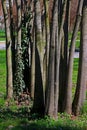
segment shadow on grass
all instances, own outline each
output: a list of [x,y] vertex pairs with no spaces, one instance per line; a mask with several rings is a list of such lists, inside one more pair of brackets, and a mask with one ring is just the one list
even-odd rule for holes
[[35,113],[33,114],[30,113],[31,109],[30,107],[24,106],[26,107],[15,108],[13,111],[12,109],[8,107],[6,108],[0,109],[0,122],[3,122],[3,120],[7,120],[11,119],[9,120],[14,119],[19,119],[19,120],[23,119],[24,121],[24,119],[31,120],[41,119],[44,117],[40,115]]
[[15,127],[10,130],[14,130],[87,130],[82,128],[82,129],[81,128],[77,128],[66,126],[67,127],[61,126],[47,127],[46,129],[46,126],[43,126],[35,124],[29,124],[31,125],[18,126]]
[[55,121],[56,120],[51,119],[48,117],[43,117],[43,119],[40,115],[36,114],[32,114],[31,116],[29,108],[25,107],[20,108],[15,110],[14,111],[8,108],[0,109],[0,130],[87,130],[87,127],[78,125],[78,122],[70,120],[69,117],[65,118],[67,117],[60,118],[62,117],[57,118],[59,119]]

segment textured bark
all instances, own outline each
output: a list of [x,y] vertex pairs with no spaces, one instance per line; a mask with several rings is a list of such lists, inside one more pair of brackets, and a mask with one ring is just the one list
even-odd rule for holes
[[[57,118],[58,104],[57,105],[58,101],[58,78],[59,78],[57,74],[58,74],[58,62],[57,58],[58,54],[58,50],[56,50],[56,59],[55,56],[55,44],[58,49],[58,40],[55,38],[59,38],[57,37],[58,35],[58,27],[57,29],[58,25],[58,1],[56,0],[54,0],[53,7],[52,21],[51,25],[50,40],[50,47],[49,58],[48,73],[48,87],[47,91],[46,104],[46,111],[45,109],[46,114],[52,117]],[[56,71],[55,69],[56,66]]]
[[80,0],[79,2],[77,14],[76,20],[73,32],[71,42],[70,51],[68,64],[68,68],[67,72],[68,70],[67,79],[67,88],[66,97],[66,101],[65,110],[66,112],[71,114],[72,112],[72,76],[73,64],[73,60],[75,48],[75,43],[77,35],[77,34],[81,20],[82,12],[83,0]]
[[41,20],[41,16],[40,1],[38,0],[36,1],[34,1],[34,6],[35,14],[34,18],[35,16],[35,92],[34,99],[34,103],[32,111],[37,112],[41,114],[45,113],[44,112],[44,104],[43,89],[43,77],[42,79],[43,73],[43,48],[42,39],[42,35]]
[[80,57],[79,66],[78,75],[77,84],[76,91],[73,103],[73,113],[76,115],[80,114],[81,109],[84,103],[86,95],[86,89],[87,73],[87,1],[84,1],[83,14],[82,19],[81,34],[81,38],[80,53]]
[[35,30],[34,25],[35,21],[34,16],[35,13],[33,12],[34,2],[32,2],[31,5],[31,9],[33,17],[31,24],[33,29],[32,30],[32,42],[34,43],[31,43],[31,98],[34,100],[35,84]]
[[20,95],[19,94],[23,92],[23,90],[25,87],[24,77],[23,73],[23,69],[24,65],[22,59],[22,54],[21,41],[22,37],[21,36],[21,29],[22,25],[21,27],[22,21],[22,16],[21,12],[22,14],[21,5],[21,1],[19,0],[16,1],[17,13],[17,40],[16,43],[17,41],[16,46],[15,63],[15,71],[14,86],[14,93],[16,97]]
[[35,2],[35,16],[36,14],[35,19],[35,23],[36,25],[35,24],[36,28],[35,32],[36,30],[35,35],[37,44],[36,44],[39,54],[40,58],[41,70],[42,76],[43,74],[43,55],[44,51],[43,47],[44,49],[43,44],[42,35],[42,31],[41,18],[41,14],[40,1],[38,0]]
[[21,43],[21,23],[22,25],[21,20],[21,13],[22,15],[21,8],[21,1],[19,0],[16,1],[17,7],[17,52],[20,53]]
[[31,61],[31,98],[34,99],[35,85],[35,32],[33,32],[34,36],[33,34],[33,42],[31,46],[33,47],[31,47],[32,49],[31,48],[32,53],[31,51],[32,56]]
[[[58,57],[59,56],[58,53],[59,49],[58,51],[58,21],[55,19],[57,23],[56,24],[56,28],[55,41],[55,77],[54,90],[54,117],[57,118],[58,109],[59,105],[58,107],[59,93],[59,70]],[[57,0],[56,7],[56,12],[57,10],[56,14],[58,12],[57,8],[58,9],[57,3],[58,5],[58,1]],[[57,19],[58,15],[58,13],[56,17]]]
[[6,61],[7,75],[6,84],[7,90],[6,88],[7,94],[7,98],[10,99],[13,97],[13,85],[12,70],[12,66],[11,51],[11,45],[12,41],[11,40],[10,29],[10,25],[9,21],[7,8],[6,5],[6,0],[2,0],[2,4],[4,16],[5,25],[6,37]]
[[[49,61],[49,40],[50,40],[50,25],[49,25],[50,22],[49,22],[49,10],[48,9],[49,9],[49,2],[48,1],[44,0],[45,39],[46,38],[46,44],[45,44],[45,48],[44,49],[45,49],[45,54],[44,54],[44,61],[43,61],[44,66],[43,66],[44,68],[43,68],[43,73],[44,75],[43,75],[43,83],[44,85],[43,86],[44,87],[44,91],[46,92],[47,87],[46,86],[47,86],[47,77],[48,77],[48,61]],[[45,97],[46,95],[44,96]],[[46,94],[46,93],[45,93]]]
[[70,18],[71,0],[67,1],[66,11],[66,15],[64,25],[64,33],[62,37],[61,50],[60,65],[60,77],[59,75],[60,81],[60,89],[59,94],[60,92],[59,101],[59,111],[64,112],[65,104],[66,88],[67,90],[66,86],[67,80],[67,75],[66,77],[67,73],[67,69],[68,57],[68,33],[69,35],[68,31],[69,31]]
[[[60,23],[58,24],[60,24],[59,28],[58,37],[58,45],[59,43],[58,48],[59,48],[58,55],[58,64],[60,64],[60,53],[62,40],[63,34],[63,28],[65,19],[66,11],[67,0],[63,1],[63,4],[62,15],[60,19]],[[60,15],[61,15],[61,14],[60,13]]]
[[12,64],[13,78],[13,87],[14,85],[14,80],[15,66],[15,38],[14,33],[15,35],[15,30],[13,18],[13,7],[12,2],[13,1],[9,0],[9,7],[10,21],[10,30],[12,43],[11,47],[12,53]]

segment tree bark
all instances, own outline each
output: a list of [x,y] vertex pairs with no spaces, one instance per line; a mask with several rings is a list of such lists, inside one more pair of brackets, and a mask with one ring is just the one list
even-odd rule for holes
[[4,15],[5,26],[6,38],[6,63],[7,73],[6,86],[7,90],[6,88],[7,94],[7,98],[10,99],[13,97],[13,85],[12,70],[12,63],[11,50],[11,46],[12,42],[10,32],[10,26],[8,13],[6,5],[6,0],[2,0],[2,4]]
[[83,13],[82,18],[81,34],[81,39],[80,52],[80,56],[79,67],[78,74],[77,85],[74,99],[73,104],[73,113],[76,115],[80,114],[81,109],[84,103],[86,95],[86,89],[87,73],[87,1],[84,1]]
[[22,22],[22,18],[21,15],[22,17],[21,6],[21,1],[19,0],[16,1],[17,13],[17,40],[16,47],[15,62],[15,71],[14,86],[14,93],[16,97],[20,95],[20,93],[22,93],[24,88],[25,88],[24,78],[23,80],[24,77],[23,72],[23,67],[24,67],[22,59],[22,54],[21,41],[22,37],[21,39],[21,29],[22,25],[21,27]]
[[11,45],[12,57],[12,65],[13,79],[13,87],[14,85],[14,80],[15,66],[15,37],[14,33],[15,35],[15,30],[13,18],[13,9],[12,11],[13,7],[12,2],[13,1],[9,0],[9,7],[10,21],[10,31],[12,43]]
[[42,35],[41,20],[41,16],[40,1],[38,0],[36,1],[34,1],[34,6],[35,14],[34,18],[35,16],[35,29],[34,27],[35,31],[35,89],[34,102],[32,111],[35,112],[40,113],[38,114],[43,114],[44,112],[44,103],[43,88],[43,48],[42,39]]
[[[57,118],[58,104],[57,105],[58,101],[58,77],[59,79],[58,74],[58,69],[59,69],[57,57],[58,55],[58,51],[57,49],[55,54],[55,44],[58,50],[58,40],[56,40],[56,38],[58,39],[58,1],[56,0],[54,0],[53,7],[52,19],[50,34],[50,47],[49,58],[48,73],[48,86],[47,91],[46,104],[46,108],[45,110],[46,114],[50,116],[50,117]],[[55,69],[56,66],[56,71]],[[55,57],[56,54],[56,58]],[[56,59],[56,61],[54,60]]]
[[77,35],[77,34],[81,20],[82,12],[83,0],[80,0],[78,6],[78,8],[76,20],[73,32],[71,42],[70,51],[69,56],[68,67],[67,74],[68,72],[67,77],[67,85],[66,100],[65,111],[70,114],[72,113],[72,76],[73,64],[73,60],[75,48],[75,43]]

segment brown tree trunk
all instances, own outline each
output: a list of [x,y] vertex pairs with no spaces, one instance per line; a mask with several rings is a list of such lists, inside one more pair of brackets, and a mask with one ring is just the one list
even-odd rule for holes
[[[57,57],[58,55],[58,50],[56,50],[56,58],[55,57],[55,44],[58,49],[58,40],[56,40],[56,38],[58,39],[58,27],[57,29],[58,25],[58,1],[56,0],[54,0],[53,7],[52,19],[50,34],[50,49],[49,58],[48,73],[48,83],[46,102],[46,108],[45,110],[46,114],[50,116],[50,117],[57,118],[58,104],[57,105],[58,101],[58,78],[59,78],[57,74],[58,74],[58,69],[59,69]],[[56,66],[56,71],[55,69]],[[56,61],[54,60],[56,59]]]
[[34,2],[31,2],[31,9],[33,17],[32,20],[31,24],[32,26],[32,37],[31,50],[31,98],[34,100],[35,86],[35,29],[34,25],[35,21],[35,15],[34,17],[35,13],[33,10],[34,6]]
[[59,77],[60,81],[60,85],[59,89],[60,87],[59,95],[60,93],[59,100],[59,111],[64,112],[65,104],[66,89],[67,89],[66,85],[67,81],[67,75],[66,77],[67,73],[67,69],[68,57],[68,36],[69,32],[68,34],[69,28],[70,14],[71,0],[67,1],[66,11],[66,15],[64,25],[64,33],[62,37],[61,49],[60,64],[60,76]]
[[[43,82],[44,86],[43,84],[44,90],[46,92],[47,81],[48,73],[48,68],[49,54],[49,47],[50,33],[50,27],[49,23],[50,25],[49,18],[49,2],[45,0],[43,1],[44,7],[44,14],[45,28],[44,26],[45,30],[45,41],[46,39],[45,43],[46,42],[44,50],[45,50],[44,57],[43,61],[44,59],[43,64],[44,64],[43,67],[44,67],[43,70],[43,80],[44,84]],[[45,95],[47,93],[43,94],[46,96],[43,97],[47,96]]]
[[33,32],[33,42],[31,46],[31,53],[32,55],[31,58],[32,56],[31,61],[31,98],[34,100],[35,86],[35,29]]
[[13,18],[13,9],[12,11],[13,7],[12,2],[13,1],[9,0],[9,8],[10,22],[10,30],[12,43],[11,47],[12,53],[12,64],[13,78],[13,87],[14,85],[14,80],[15,66],[15,37],[14,33],[15,35],[15,30]]
[[2,0],[2,4],[4,16],[5,25],[6,37],[6,61],[7,75],[6,84],[7,90],[6,88],[7,94],[7,98],[9,99],[13,97],[13,85],[12,70],[12,61],[11,57],[12,59],[11,54],[11,44],[12,42],[10,32],[10,27],[9,29],[10,25],[9,20],[8,13],[6,5],[6,0]]
[[22,22],[20,21],[22,20],[21,17],[22,19],[21,14],[22,16],[21,7],[21,1],[19,0],[17,0],[16,4],[17,2],[17,45],[18,53],[20,53],[21,43],[21,26]]
[[22,14],[21,5],[21,1],[19,0],[16,1],[17,15],[17,40],[16,47],[15,62],[15,71],[14,86],[14,93],[16,97],[20,95],[21,92],[22,94],[24,87],[25,89],[25,84],[24,80],[23,69],[24,65],[22,59],[22,55],[21,40],[21,29],[22,25],[21,27],[22,21]]
[[68,64],[68,68],[67,72],[68,70],[67,79],[67,88],[66,97],[66,101],[65,110],[66,112],[71,114],[72,112],[72,76],[73,64],[73,60],[75,48],[75,43],[77,35],[77,34],[81,20],[82,12],[83,0],[80,0],[79,2],[77,14],[75,25],[72,36],[70,50],[69,59]]
[[42,79],[43,73],[43,48],[42,37],[42,33],[41,20],[41,16],[40,1],[38,0],[36,1],[34,1],[34,6],[35,14],[34,18],[35,16],[35,29],[34,27],[35,31],[35,89],[34,102],[32,111],[35,112],[42,114],[44,113],[44,103],[43,88],[43,77]]
[[76,115],[80,114],[81,109],[84,103],[86,95],[86,89],[87,73],[87,1],[84,1],[83,13],[82,18],[81,34],[81,38],[80,53],[80,57],[79,66],[78,75],[77,84],[76,91],[73,103],[73,113]]

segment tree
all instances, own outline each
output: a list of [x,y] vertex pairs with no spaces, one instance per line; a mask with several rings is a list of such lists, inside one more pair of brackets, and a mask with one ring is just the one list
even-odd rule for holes
[[21,26],[22,22],[22,18],[21,20],[22,16],[21,18],[22,14],[21,9],[21,1],[19,0],[16,1],[17,11],[17,40],[16,47],[15,62],[15,72],[14,87],[14,92],[15,96],[19,96],[20,94],[21,92],[22,94],[24,87],[25,89],[25,84],[23,78],[23,66],[22,55],[21,40],[21,28],[22,24]]
[[12,69],[12,64],[11,49],[12,41],[11,37],[10,28],[9,18],[8,14],[8,10],[6,6],[6,0],[2,0],[2,4],[4,16],[5,27],[6,39],[6,65],[7,71],[6,86],[7,98],[9,99],[13,98],[13,84]]
[[[51,23],[51,26],[50,26],[51,28],[50,28],[50,52],[49,52],[49,64],[48,64],[48,84],[47,84],[48,86],[47,86],[48,88],[47,88],[47,97],[46,97],[46,111],[45,111],[47,115],[51,116],[51,117],[57,118],[57,111],[58,111],[58,79],[59,78],[57,74],[58,74],[58,70],[59,68],[58,68],[58,62],[57,62],[58,50],[55,49],[55,45],[58,48],[58,40],[55,39],[58,38],[58,35],[56,35],[56,32],[58,34],[58,1],[57,0],[54,0],[54,3],[53,3],[53,13],[52,13],[52,21],[51,22],[53,22]],[[56,53],[55,53],[55,50],[56,50]],[[55,69],[55,67],[57,68]],[[56,62],[55,59],[56,59]],[[55,57],[56,56],[56,58]]]
[[31,98],[34,100],[35,84],[35,29],[34,25],[35,19],[34,18],[35,12],[33,11],[34,3],[34,2],[31,3],[32,17],[33,15],[32,22],[32,37],[31,50],[31,93],[30,91],[31,95]]
[[[68,2],[67,0],[66,10],[65,19],[63,27],[63,34],[61,42],[60,58],[60,63],[59,78],[59,111],[64,112],[65,108],[66,97],[66,93],[67,87],[66,88],[67,84],[67,78],[66,74],[67,76],[67,71],[68,57],[68,38],[69,32],[70,18],[71,3],[71,0],[69,0]],[[62,6],[60,3],[60,6],[59,11],[61,16],[62,11],[61,6]]]
[[[45,52],[43,62],[44,66],[43,67],[43,79],[44,85],[43,86],[46,91],[47,81],[48,73],[48,69],[49,55],[49,44],[50,40],[49,42],[50,38],[50,25],[49,12],[49,1],[47,0],[48,1],[44,0],[43,0],[44,8],[43,12],[44,12],[43,16],[44,20],[44,26],[45,32],[44,30],[45,36]],[[45,94],[45,96],[46,96],[46,95]]]
[[76,90],[74,99],[73,104],[73,113],[76,115],[80,114],[81,109],[85,100],[86,94],[86,88],[87,76],[87,72],[86,74],[87,70],[87,49],[86,51],[87,45],[87,27],[86,29],[87,25],[87,1],[85,0],[84,0],[83,13],[82,17],[81,32],[80,51],[80,56],[79,65],[78,76]]
[[72,76],[73,64],[73,60],[75,48],[75,43],[77,35],[77,34],[81,20],[82,13],[83,1],[84,0],[80,0],[78,6],[77,15],[75,24],[73,32],[70,46],[70,50],[68,63],[67,78],[67,85],[66,100],[65,111],[68,113],[72,113]]
[[35,46],[35,89],[34,102],[32,111],[37,112],[41,114],[45,113],[44,112],[44,103],[43,88],[43,50],[42,35],[42,31],[41,20],[41,16],[40,1],[38,0],[36,1],[34,1],[34,12],[35,10],[34,20],[35,24],[33,25],[35,25],[34,30],[35,28],[35,36],[34,34],[35,38],[35,44],[34,42]]
[[[34,112],[45,115],[44,114],[48,115],[53,118],[57,119],[57,112],[67,112],[68,114],[72,114],[72,109],[74,114],[79,114],[85,98],[86,84],[86,71],[87,67],[86,66],[87,62],[86,55],[87,57],[86,46],[86,28],[87,10],[86,8],[87,4],[84,0],[83,16],[82,15],[83,0],[79,0],[77,15],[72,35],[70,47],[69,52],[69,58],[68,55],[68,46],[69,48],[68,41],[70,21],[70,13],[72,1],[70,0],[38,0],[34,1],[30,0],[15,0],[16,5],[16,9],[17,15],[16,13],[17,24],[14,24],[15,31],[13,29],[14,17],[12,9],[12,5],[11,0],[9,0],[9,9],[7,15],[7,9],[5,4],[6,0],[2,1],[5,20],[6,34],[6,39],[7,69],[7,94],[10,99],[13,94],[17,97],[21,94],[25,92],[30,95],[33,102],[33,106],[30,112]],[[72,102],[72,78],[73,62],[73,58],[75,47],[75,43],[78,30],[81,22],[82,17],[81,36],[80,55],[78,75],[76,90],[74,97],[73,105]],[[12,57],[11,54],[11,46],[8,45],[12,45]],[[12,90],[12,85],[13,83],[14,90]],[[11,77],[13,72],[13,78]],[[12,64],[14,65],[12,68]],[[11,91],[9,90],[11,87]],[[14,79],[14,81],[11,80]],[[10,82],[10,87],[9,85]]]

